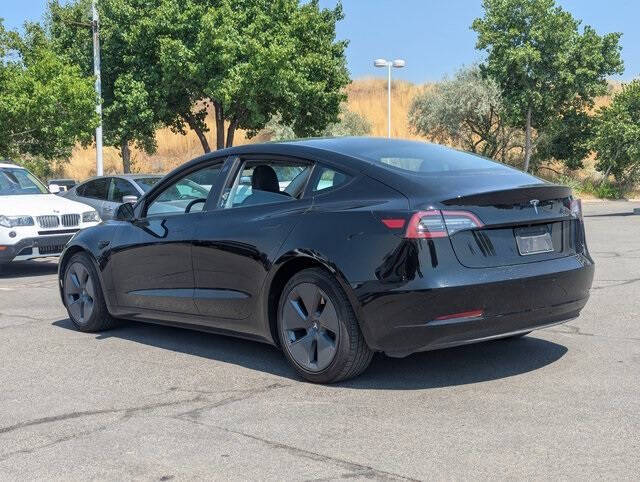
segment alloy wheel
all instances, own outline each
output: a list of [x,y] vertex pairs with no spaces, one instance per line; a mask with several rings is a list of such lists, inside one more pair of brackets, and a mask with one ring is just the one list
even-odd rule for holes
[[333,303],[323,290],[311,283],[302,283],[295,286],[289,293],[282,309],[281,328],[284,332],[285,347],[295,362],[308,371],[317,372],[324,370],[333,360],[336,354],[339,338],[339,324],[337,312]]
[[75,321],[82,324],[87,323],[93,312],[95,300],[95,289],[93,281],[88,270],[83,264],[76,262],[69,267],[66,273],[64,287],[64,295],[67,307],[71,315]]

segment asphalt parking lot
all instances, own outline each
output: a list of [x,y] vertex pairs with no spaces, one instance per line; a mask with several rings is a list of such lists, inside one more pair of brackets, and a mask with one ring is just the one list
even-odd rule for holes
[[630,214],[640,203],[601,202],[585,204],[588,241],[597,265],[591,299],[580,318],[515,341],[498,341],[393,359],[378,355],[364,376],[337,385],[319,386],[300,381],[275,348],[257,343],[178,329],[133,323],[100,335],[74,332],[59,299],[56,284],[56,264],[52,261],[16,263],[0,273],[0,480],[60,479],[162,480],[203,479],[455,479],[482,478],[639,479],[640,470],[640,216]]

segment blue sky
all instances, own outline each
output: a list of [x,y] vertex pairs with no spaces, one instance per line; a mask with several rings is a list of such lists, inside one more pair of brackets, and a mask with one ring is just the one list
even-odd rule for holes
[[[394,77],[419,82],[436,80],[453,73],[462,65],[481,60],[481,54],[475,50],[475,33],[468,28],[475,17],[482,16],[481,0],[342,0],[346,17],[339,25],[338,34],[341,39],[350,39],[350,45],[347,53],[349,68],[354,78],[383,74],[372,67],[372,60],[377,57],[404,58],[407,62],[407,68],[394,71]],[[615,31],[622,32],[623,58],[625,62],[625,73],[621,78],[625,80],[640,76],[640,0],[556,0],[560,5],[587,24],[592,25],[600,34]],[[37,20],[41,18],[47,0],[0,0],[0,17],[5,17],[5,27],[19,28],[25,20]],[[333,7],[337,0],[320,0],[324,7]]]

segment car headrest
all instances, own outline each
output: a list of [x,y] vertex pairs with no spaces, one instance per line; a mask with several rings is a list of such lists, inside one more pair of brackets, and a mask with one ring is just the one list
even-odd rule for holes
[[252,176],[252,189],[260,190],[270,192],[279,193],[280,191],[278,180],[275,170],[271,166],[265,165],[259,165],[254,168]]

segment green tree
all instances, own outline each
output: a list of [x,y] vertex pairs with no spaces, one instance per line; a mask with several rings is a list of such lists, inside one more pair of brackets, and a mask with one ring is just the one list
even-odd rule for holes
[[[99,4],[100,13],[101,69],[103,112],[103,130],[105,144],[119,149],[124,172],[131,172],[131,146],[134,145],[148,153],[154,153],[156,148],[155,132],[160,123],[160,114],[167,104],[158,93],[158,83],[150,74],[153,58],[146,56],[145,48],[153,41],[153,33],[148,25],[150,12],[155,8],[152,3],[142,0],[102,0]],[[93,74],[93,55],[92,34],[90,26],[91,0],[75,0],[64,4],[58,0],[50,0],[46,20],[58,52],[88,75]]]
[[[317,0],[301,4],[296,0],[280,0],[269,2],[254,0],[222,0],[213,8],[209,8],[204,16],[196,47],[196,76],[205,80],[204,97],[213,103],[216,122],[216,144],[218,148],[233,145],[235,129],[240,128],[247,130],[250,136],[260,131],[274,114],[279,114],[285,124],[291,126],[297,136],[303,137],[320,133],[329,123],[337,121],[340,104],[346,98],[343,89],[349,81],[345,57],[346,42],[336,41],[335,25],[343,17],[340,3],[334,10],[321,9]],[[225,121],[228,126],[225,136]]]
[[409,122],[414,132],[425,136],[437,142],[455,144],[466,150],[499,160],[506,161],[511,151],[517,147],[518,129],[507,126],[503,118],[503,103],[500,87],[492,78],[483,78],[478,66],[460,69],[453,79],[445,80],[415,97],[410,108]]
[[611,173],[619,183],[630,184],[637,181],[640,176],[640,80],[635,80],[621,89],[614,97],[612,102],[609,106],[600,109],[595,122],[595,132],[592,145],[597,161],[596,168],[603,173],[605,180]]
[[[273,115],[278,114],[301,136],[315,134],[337,120],[340,102],[344,100],[343,88],[349,82],[344,51],[347,43],[335,40],[335,24],[343,17],[340,5],[334,9],[321,9],[317,0],[301,4],[296,0],[159,0],[155,3],[144,0],[104,0],[100,3],[103,62],[103,93],[105,109],[105,134],[125,132],[138,136],[125,139],[114,139],[114,144],[147,139],[151,129],[127,117],[136,113],[124,108],[110,111],[108,106],[115,101],[116,79],[128,73],[146,92],[146,106],[153,114],[147,121],[167,125],[177,132],[185,133],[187,126],[197,133],[205,153],[210,150],[205,119],[209,107],[213,108],[216,124],[215,147],[233,146],[235,131],[240,128],[253,135],[262,129]],[[88,71],[91,66],[90,31],[78,25],[86,21],[89,0],[76,0],[64,6],[56,0],[51,2],[51,16],[61,48]],[[137,126],[137,130],[119,129],[121,123]],[[119,113],[112,119],[107,118],[107,112]],[[154,142],[142,142],[145,146],[153,147]]]
[[594,97],[606,91],[606,76],[623,72],[619,41],[621,34],[613,32],[600,37],[591,26],[586,26],[579,32],[580,22],[572,17],[570,13],[555,5],[554,0],[483,0],[484,17],[475,20],[471,27],[478,33],[477,48],[488,52],[486,62],[482,67],[484,72],[496,80],[501,87],[505,103],[505,113],[512,124],[525,129],[524,169],[528,170],[532,152],[532,129],[543,130],[551,121],[570,109],[580,111],[592,106]]
[[91,131],[97,124],[95,113],[95,92],[93,88],[93,79],[82,74],[80,70],[55,53],[45,32],[36,24],[26,24],[24,35],[5,31],[0,18],[0,157],[39,158],[48,161],[68,158],[74,145],[79,142],[86,144],[91,141]]

